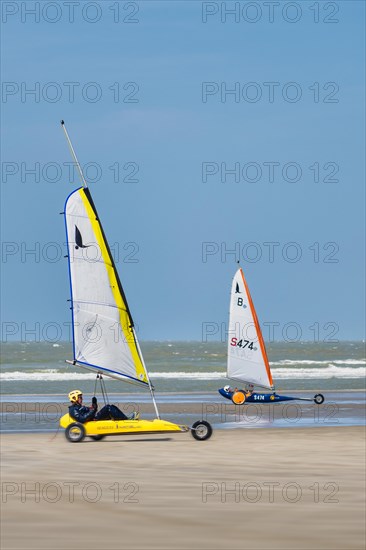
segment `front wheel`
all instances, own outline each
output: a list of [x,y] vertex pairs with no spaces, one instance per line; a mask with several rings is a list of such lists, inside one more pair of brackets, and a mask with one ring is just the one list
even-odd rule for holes
[[322,404],[323,403],[325,399],[323,395],[321,394],[316,394],[314,397],[314,402],[318,405]]
[[98,434],[100,435],[96,435],[90,436],[92,440],[97,441],[103,440],[102,439],[106,436],[102,434]]
[[201,441],[209,439],[211,436],[213,431],[211,425],[206,421],[201,420],[203,421],[198,421],[193,424],[191,429],[191,433],[193,437],[194,438]]
[[85,429],[83,425],[80,423],[76,422],[71,424],[67,427],[65,431],[65,435],[68,441],[73,443],[77,442],[81,442],[85,437]]

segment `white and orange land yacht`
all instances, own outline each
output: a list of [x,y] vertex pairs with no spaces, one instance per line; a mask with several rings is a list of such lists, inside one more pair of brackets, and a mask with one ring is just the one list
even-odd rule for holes
[[66,200],[63,214],[65,222],[68,256],[73,336],[73,360],[67,362],[94,372],[101,385],[103,397],[107,403],[104,381],[104,376],[139,385],[150,390],[156,416],[155,420],[107,420],[89,421],[83,424],[75,421],[68,413],[60,419],[60,426],[64,428],[66,437],[70,442],[81,442],[87,435],[97,441],[108,435],[184,432],[190,431],[196,440],[207,440],[213,432],[209,422],[199,420],[189,427],[175,424],[161,419],[154,396],[154,392],[136,335],[133,321],[111,252],[92,198],[63,121],[60,121],[83,185],[71,193]]
[[[243,271],[240,267],[235,274],[232,282],[230,302],[228,351],[227,362],[227,377],[245,385],[245,389],[231,388],[227,386],[218,390],[221,395],[235,404],[240,405],[246,403],[269,403],[294,400],[313,401],[320,406],[324,401],[324,395],[316,394],[313,398],[297,397],[278,395],[275,391],[265,345],[256,313]],[[270,389],[273,393],[261,393],[253,391],[255,386]]]

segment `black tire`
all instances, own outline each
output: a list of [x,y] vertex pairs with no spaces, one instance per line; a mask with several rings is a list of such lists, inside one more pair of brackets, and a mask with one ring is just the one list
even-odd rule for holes
[[191,428],[191,433],[193,437],[197,440],[202,441],[209,439],[211,436],[213,431],[211,425],[206,421],[201,420],[194,423]]
[[314,402],[318,405],[322,404],[323,403],[325,399],[323,395],[321,394],[316,394],[314,397]]
[[65,435],[68,441],[72,443],[81,442],[85,437],[86,432],[84,426],[80,423],[76,422],[71,424],[67,427],[65,431]]
[[95,441],[99,441],[103,439],[106,436],[102,434],[98,435],[94,435],[90,436],[91,439]]

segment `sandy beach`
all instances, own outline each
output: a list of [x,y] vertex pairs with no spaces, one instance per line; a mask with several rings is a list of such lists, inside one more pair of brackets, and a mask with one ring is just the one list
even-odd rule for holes
[[55,436],[48,434],[7,434],[2,436],[2,489],[1,544],[3,549],[118,549],[222,549],[226,548],[273,549],[363,549],[365,544],[365,454],[364,427],[286,429],[216,430],[212,438],[205,442],[196,442],[189,433],[170,436],[109,437],[97,443],[88,439],[79,444],[68,444],[62,431]]

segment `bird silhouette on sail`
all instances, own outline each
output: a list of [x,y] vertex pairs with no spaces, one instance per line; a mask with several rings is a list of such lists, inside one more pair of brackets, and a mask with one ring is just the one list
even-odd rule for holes
[[84,248],[86,248],[90,245],[84,245],[83,242],[81,233],[77,226],[75,224],[75,240],[76,244],[75,249]]

